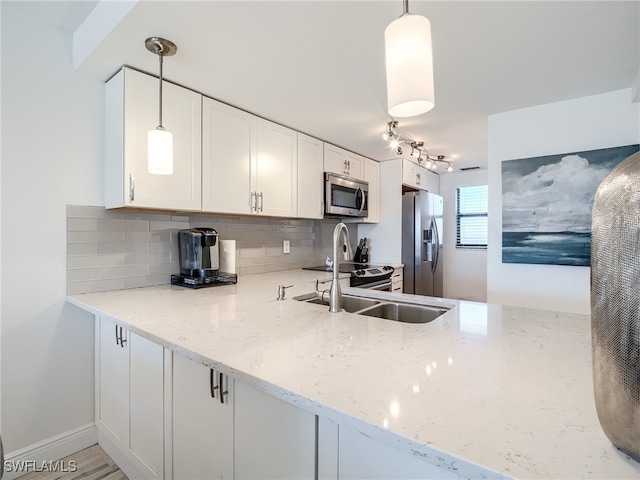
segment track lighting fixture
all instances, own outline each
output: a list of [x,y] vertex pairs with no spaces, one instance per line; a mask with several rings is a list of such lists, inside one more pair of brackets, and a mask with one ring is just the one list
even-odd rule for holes
[[443,155],[431,156],[425,147],[423,141],[417,141],[409,135],[398,131],[398,121],[389,121],[382,136],[385,141],[389,142],[389,146],[394,150],[399,157],[404,154],[403,144],[411,148],[409,155],[417,160],[418,164],[425,162],[426,168],[436,171],[439,164],[447,164],[446,172],[450,173],[454,171],[450,161]]

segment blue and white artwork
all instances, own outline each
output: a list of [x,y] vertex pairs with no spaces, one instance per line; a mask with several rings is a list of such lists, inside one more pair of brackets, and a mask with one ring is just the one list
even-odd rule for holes
[[640,145],[628,145],[619,147],[512,160],[502,162],[502,263],[546,264],[584,266],[590,266],[591,228],[592,207],[598,186],[608,173],[619,163],[640,150]]

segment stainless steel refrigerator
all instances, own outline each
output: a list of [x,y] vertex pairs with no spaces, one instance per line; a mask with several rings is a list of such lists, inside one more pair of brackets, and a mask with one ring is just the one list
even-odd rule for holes
[[443,297],[443,250],[442,246],[443,218],[443,200],[440,196],[424,191],[418,192],[408,192],[403,195],[402,210],[402,259],[404,266],[404,293],[408,293],[439,297]]

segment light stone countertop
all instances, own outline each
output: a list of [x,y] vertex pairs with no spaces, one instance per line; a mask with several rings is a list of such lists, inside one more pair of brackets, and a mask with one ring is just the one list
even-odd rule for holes
[[[639,479],[640,465],[613,447],[601,429],[596,414],[592,386],[590,320],[588,316],[373,291],[363,291],[379,298],[402,297],[422,303],[454,308],[429,324],[408,324],[343,312],[331,315],[326,306],[295,301],[292,297],[313,291],[313,279],[330,275],[314,271],[291,270],[240,277],[238,284],[194,290],[177,286],[163,286],[69,296],[67,301],[94,314],[107,314],[141,335],[320,416],[328,418],[468,478]],[[291,285],[285,301],[276,301],[278,284]],[[343,292],[364,293],[359,288]]]

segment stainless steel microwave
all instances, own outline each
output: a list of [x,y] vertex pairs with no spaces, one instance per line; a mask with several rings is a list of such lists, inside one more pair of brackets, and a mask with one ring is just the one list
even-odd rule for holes
[[325,216],[350,217],[368,217],[368,182],[338,174],[325,172]]

